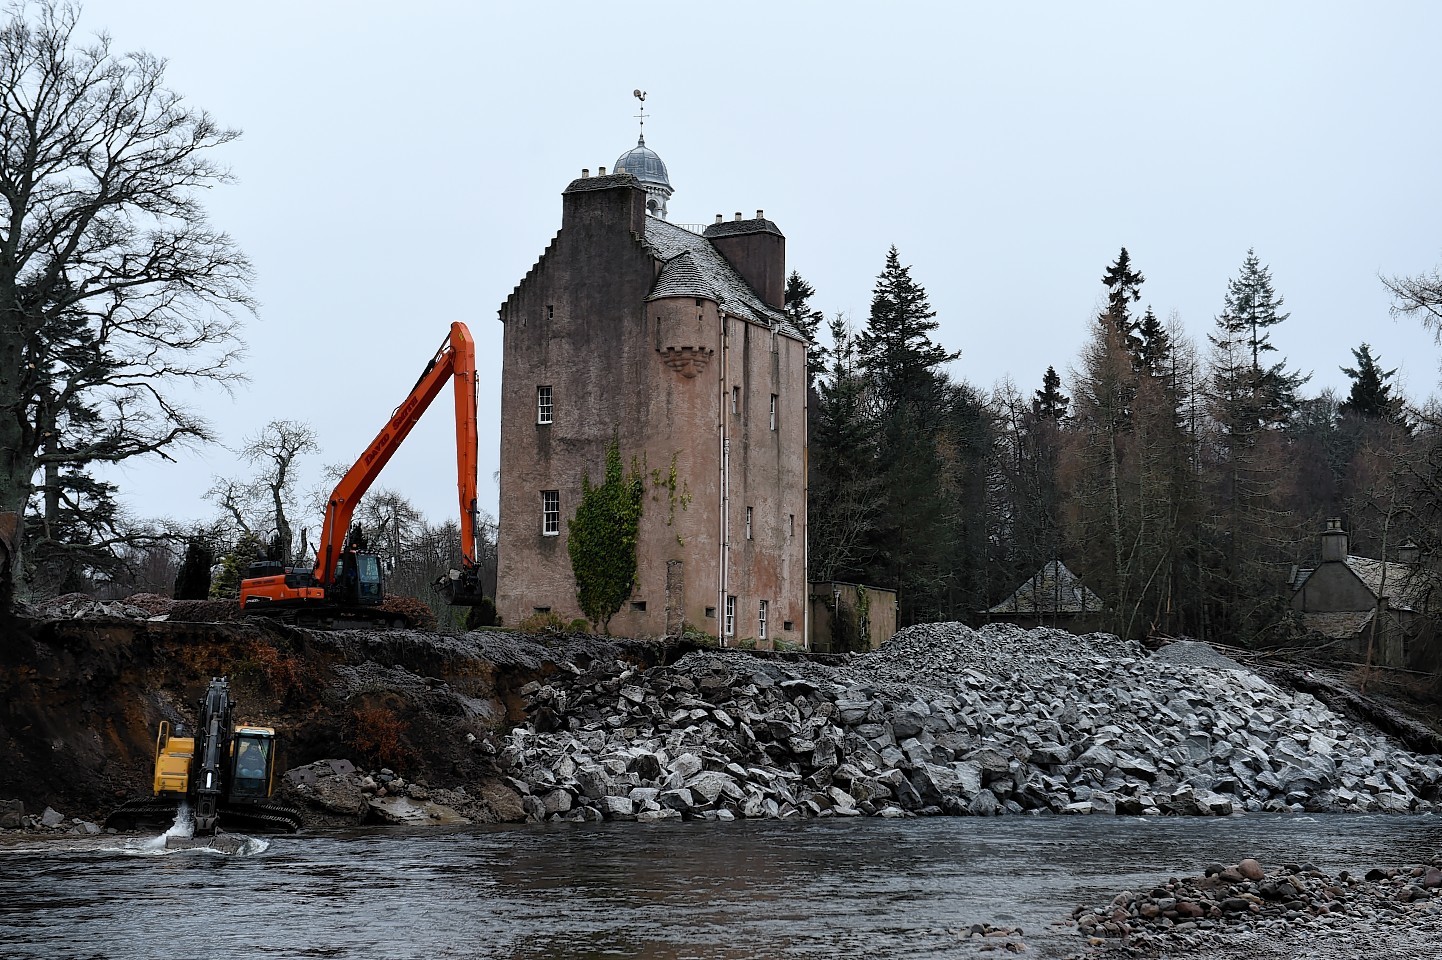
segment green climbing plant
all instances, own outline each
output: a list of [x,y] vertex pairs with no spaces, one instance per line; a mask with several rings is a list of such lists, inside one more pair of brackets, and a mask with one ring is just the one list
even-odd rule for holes
[[568,549],[581,609],[588,619],[609,635],[609,621],[629,596],[635,581],[637,566],[636,550],[644,491],[641,470],[634,460],[630,473],[624,473],[618,439],[614,435],[606,450],[605,479],[599,486],[592,486],[588,475],[583,475],[582,496],[574,517],[568,521]]

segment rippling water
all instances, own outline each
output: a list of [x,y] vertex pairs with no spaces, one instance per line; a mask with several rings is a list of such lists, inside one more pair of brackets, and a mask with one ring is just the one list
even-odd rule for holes
[[1311,861],[1329,872],[1442,859],[1442,821],[1434,817],[1307,816],[1227,818],[945,818],[898,821],[871,819],[771,822],[564,825],[415,831],[397,829],[267,838],[232,856],[203,851],[166,852],[153,838],[113,837],[0,847],[0,957],[11,958],[167,958],[250,957],[393,958],[754,958],[936,958],[974,955],[961,941],[970,923],[989,922],[1025,928],[1029,956],[1047,956],[1073,946],[1072,935],[1049,925],[1078,905],[1170,876],[1197,873],[1207,863],[1256,856],[1268,864]]

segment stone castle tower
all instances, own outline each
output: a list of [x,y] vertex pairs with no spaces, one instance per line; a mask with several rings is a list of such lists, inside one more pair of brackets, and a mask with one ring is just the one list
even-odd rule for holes
[[505,624],[514,625],[533,613],[551,611],[568,621],[581,615],[566,545],[567,524],[580,500],[583,476],[600,483],[608,443],[616,436],[625,462],[645,462],[636,587],[611,624],[613,634],[636,636],[678,635],[687,626],[735,642],[804,644],[806,624],[806,341],[782,313],[786,239],[765,216],[718,221],[702,230],[667,222],[667,204],[673,192],[664,162],[642,141],[618,159],[613,174],[584,172],[562,192],[562,228],[499,310],[504,324],[497,608]]

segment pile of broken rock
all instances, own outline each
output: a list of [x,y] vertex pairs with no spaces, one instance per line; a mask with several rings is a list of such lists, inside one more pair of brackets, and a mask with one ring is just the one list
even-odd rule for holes
[[596,662],[526,686],[529,722],[512,730],[504,754],[531,820],[708,819],[1011,813],[1224,815],[1244,811],[1431,811],[1442,787],[1442,759],[1411,754],[1378,734],[1334,713],[1310,695],[1281,688],[1237,664],[1198,665],[1150,656],[1137,644],[1106,635],[992,625],[975,631],[960,624],[929,624],[904,629],[878,651],[835,665],[770,661],[727,651],[694,652],[672,665],[641,670],[616,662]]

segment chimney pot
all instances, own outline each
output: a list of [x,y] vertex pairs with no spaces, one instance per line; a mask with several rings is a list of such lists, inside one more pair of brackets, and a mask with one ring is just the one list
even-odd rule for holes
[[598,176],[606,176],[606,169],[603,165],[598,168]]
[[756,219],[760,220],[764,219],[764,212],[762,209],[758,209],[756,213]]
[[719,224],[723,222],[723,215],[718,212],[715,216],[715,223]]
[[735,221],[740,221],[744,218],[740,211],[736,211],[734,217]]
[[583,168],[581,172],[582,178],[588,178],[590,174],[588,168]]

